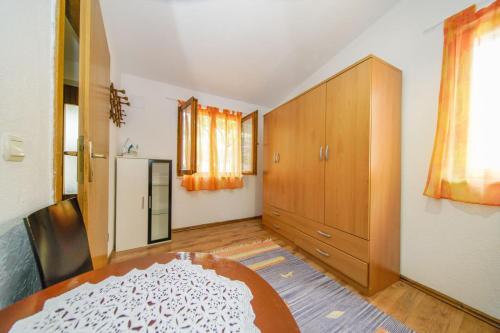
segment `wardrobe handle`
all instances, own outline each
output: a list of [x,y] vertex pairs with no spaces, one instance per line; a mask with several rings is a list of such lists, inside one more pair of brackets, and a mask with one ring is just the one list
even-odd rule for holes
[[331,238],[331,235],[320,230],[317,230],[317,233],[322,236],[327,238]]
[[325,160],[328,161],[329,159],[329,145],[326,145],[325,152]]
[[316,250],[319,254],[323,256],[328,257],[330,256],[330,254],[321,250],[317,248],[316,249]]
[[323,147],[324,146],[320,145],[319,154],[319,160],[322,161],[323,159]]
[[152,196],[149,196],[148,201],[148,208],[151,209],[152,207]]
[[145,200],[144,196],[142,196],[141,205],[141,209],[144,209],[144,200]]
[[273,224],[273,227],[277,229],[281,229],[280,228],[277,224]]
[[272,214],[276,216],[280,216],[279,212],[273,211]]
[[281,162],[280,161],[280,154],[278,151],[277,156],[277,163]]

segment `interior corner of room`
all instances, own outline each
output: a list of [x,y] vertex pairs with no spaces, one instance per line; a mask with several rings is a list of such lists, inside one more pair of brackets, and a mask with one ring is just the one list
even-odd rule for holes
[[[460,0],[400,0],[316,2],[310,1],[259,3],[242,0],[238,7],[225,0],[198,2],[142,0],[4,0],[1,5],[0,37],[5,47],[0,52],[0,226],[0,319],[14,313],[21,319],[35,313],[27,310],[35,299],[39,311],[44,300],[67,292],[76,275],[87,274],[98,284],[111,274],[125,276],[136,267],[185,259],[180,253],[193,253],[192,262],[202,266],[212,257],[230,261],[232,278],[242,277],[236,265],[246,266],[269,287],[292,326],[311,333],[318,328],[303,318],[290,295],[280,289],[285,280],[297,291],[294,278],[305,272],[344,293],[350,303],[359,297],[380,320],[379,329],[424,332],[497,332],[500,328],[500,168],[500,160],[485,147],[481,132],[494,133],[498,115],[478,125],[473,110],[498,101],[486,94],[499,83],[486,80],[485,75],[500,68],[474,65],[472,51],[455,62],[463,67],[450,74],[451,29],[459,26],[458,12],[479,35],[467,40],[484,63],[500,50],[500,32],[486,33],[494,24],[484,23],[481,15],[500,17],[500,1]],[[76,231],[63,237],[82,247],[79,255],[68,250],[68,256],[85,262],[71,274],[42,274],[44,261],[37,252],[37,221],[48,214],[68,218]],[[327,296],[316,314],[324,328],[351,317],[344,305],[325,289]],[[269,331],[259,293],[252,287],[261,310],[255,310],[257,328]],[[460,114],[445,114],[449,101],[467,104]],[[466,65],[471,74],[466,84],[460,84]],[[442,82],[445,76],[455,83],[451,89]],[[450,150],[460,152],[454,161],[447,154]],[[366,315],[359,323],[371,327]],[[477,140],[461,141],[474,135]]]

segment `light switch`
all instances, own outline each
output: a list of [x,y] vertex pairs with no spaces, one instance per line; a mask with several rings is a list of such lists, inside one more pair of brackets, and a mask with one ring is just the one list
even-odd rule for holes
[[13,135],[7,134],[3,136],[3,156],[4,160],[9,161],[19,162],[23,161],[25,155],[24,152],[24,142],[22,138]]

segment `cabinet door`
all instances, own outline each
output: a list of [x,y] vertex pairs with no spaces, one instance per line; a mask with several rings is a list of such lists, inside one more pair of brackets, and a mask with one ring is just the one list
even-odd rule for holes
[[140,247],[147,245],[148,237],[148,183],[149,179],[148,170],[148,159],[135,159],[117,158],[116,197],[116,250],[119,251]]
[[325,224],[366,239],[369,237],[368,218],[369,178],[369,147],[370,125],[370,109],[371,61],[367,60],[327,82],[326,129],[326,143],[329,148],[329,157],[325,164]]
[[274,206],[290,212],[294,212],[294,184],[296,176],[295,132],[295,116],[296,106],[295,101],[291,101],[275,110],[273,131],[272,138],[277,156],[277,163],[275,163],[275,181],[274,188],[272,193],[271,202]]
[[149,160],[149,219],[148,223],[149,227],[148,238],[148,243],[154,243],[169,240],[171,239],[171,182],[172,166],[170,160]]
[[274,125],[275,123],[274,118],[275,112],[269,112],[264,117],[264,128],[263,151],[264,160],[263,169],[263,200],[265,204],[272,204],[273,191],[275,187],[275,178],[276,166],[274,158],[276,153],[274,144],[273,137],[275,130]]
[[325,139],[325,119],[326,97],[326,84],[323,84],[299,97],[296,102],[297,106],[295,124],[295,133],[296,143],[295,147],[297,164],[295,182],[294,199],[295,213],[301,216],[320,223],[324,223],[324,161]]

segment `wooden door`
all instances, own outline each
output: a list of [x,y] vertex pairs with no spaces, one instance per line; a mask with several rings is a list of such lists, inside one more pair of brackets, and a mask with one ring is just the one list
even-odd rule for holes
[[367,60],[343,73],[327,82],[326,127],[326,143],[329,150],[327,160],[325,164],[325,224],[366,239],[369,237],[368,218],[369,183],[369,157],[370,113],[371,60]]
[[324,161],[325,137],[326,84],[323,84],[297,98],[297,106],[295,124],[295,133],[296,143],[295,147],[296,155],[296,171],[294,195],[294,205],[296,214],[314,221],[324,223]]
[[273,135],[275,130],[274,125],[274,112],[269,112],[264,117],[264,125],[263,154],[264,158],[263,175],[263,198],[264,204],[272,204],[272,200],[274,187],[274,175],[276,171],[275,168],[275,150],[273,139]]
[[98,268],[107,264],[108,239],[108,187],[109,163],[108,159],[109,141],[109,114],[110,58],[99,0],[81,0],[80,14],[79,95],[80,106],[79,119],[79,131],[80,139],[79,158],[83,167],[78,186],[78,198],[86,226],[94,268]]
[[276,163],[275,182],[272,200],[273,205],[277,207],[290,212],[294,212],[294,183],[296,178],[295,169],[296,171],[295,127],[296,102],[294,100],[275,110],[273,132],[272,137],[276,152]]
[[281,200],[280,195],[281,191],[280,184],[284,181],[283,177],[280,173],[279,162],[279,153],[281,142],[280,138],[281,136],[281,117],[283,106],[265,115],[265,126],[264,130],[265,150],[264,187],[264,200],[266,203],[276,207],[281,207]]

